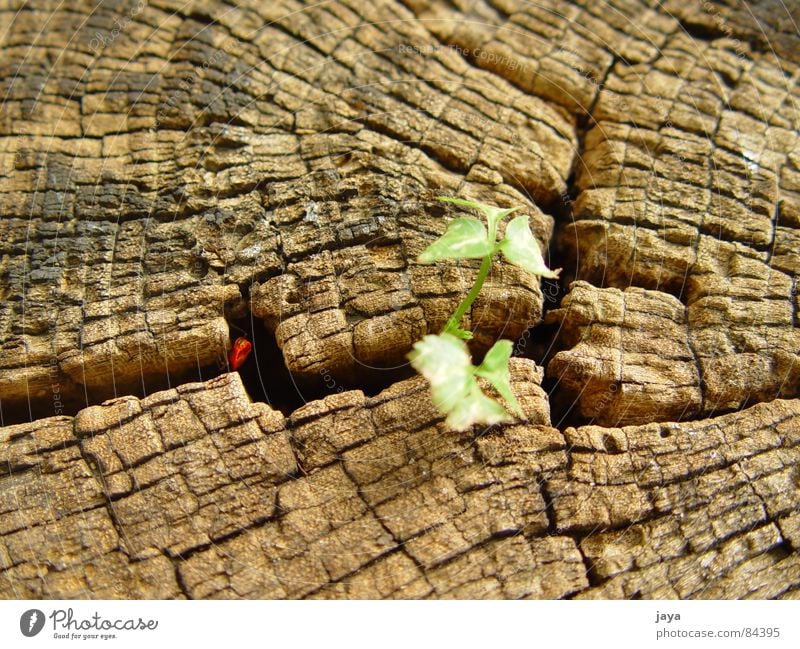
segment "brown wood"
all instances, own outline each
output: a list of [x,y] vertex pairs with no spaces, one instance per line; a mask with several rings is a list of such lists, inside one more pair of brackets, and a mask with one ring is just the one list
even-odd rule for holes
[[[236,8],[212,1],[197,9],[171,2],[62,6],[45,0],[2,10],[0,139],[0,406],[0,597],[622,597],[689,598],[796,597],[800,589],[800,295],[800,117],[797,111],[800,40],[790,19],[764,8],[619,0],[613,4],[492,0],[462,4],[419,0],[321,4],[243,2]],[[500,336],[523,343],[528,329],[540,362],[514,360],[514,385],[528,419],[487,431],[447,433],[420,377],[397,381],[413,341],[440,328],[472,281],[476,263],[420,265],[414,259],[457,211],[434,200],[441,193],[523,208],[554,267],[563,267],[565,295],[500,261],[468,318],[477,355]],[[231,344],[230,322],[250,316],[268,329],[308,404],[283,413],[251,398],[237,373],[208,378]],[[255,349],[268,390],[279,387],[280,365]]]
[[577,597],[714,598],[792,596],[800,582],[798,494],[800,401],[781,399],[704,421],[611,428],[588,426],[559,431],[550,425],[546,393],[538,386],[542,371],[528,360],[514,360],[512,382],[528,420],[474,435],[447,432],[431,402],[423,378],[402,381],[374,398],[353,390],[310,403],[286,419],[263,404],[251,403],[236,373],[139,399],[132,396],[83,410],[76,418],[52,418],[2,429],[8,468],[0,480],[0,594],[4,597],[246,597],[250,598],[297,597]]

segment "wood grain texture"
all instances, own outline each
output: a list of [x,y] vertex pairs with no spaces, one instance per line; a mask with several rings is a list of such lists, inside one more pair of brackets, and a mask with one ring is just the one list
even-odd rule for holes
[[609,428],[588,426],[561,432],[551,426],[546,395],[538,385],[543,372],[528,360],[513,360],[512,384],[527,419],[475,434],[447,432],[421,378],[403,381],[373,398],[353,390],[308,403],[288,418],[248,398],[237,374],[226,374],[204,384],[189,384],[142,399],[124,398],[83,410],[74,418],[62,417],[0,429],[3,473],[0,479],[0,597],[380,598],[591,597],[698,598],[777,597],[800,587],[799,554],[800,402],[779,400],[706,421]]
[[[228,344],[227,314],[243,314],[248,306],[275,334],[291,372],[317,377],[320,369],[344,378],[359,364],[393,365],[423,332],[437,330],[471,279],[472,267],[429,268],[414,264],[415,256],[442,231],[447,210],[435,204],[436,194],[460,194],[525,207],[544,246],[554,223],[526,195],[553,200],[565,190],[576,145],[575,125],[560,110],[465,62],[456,52],[444,48],[433,60],[400,52],[409,43],[433,45],[437,42],[400,5],[383,4],[384,23],[366,6],[307,7],[258,3],[220,14],[209,27],[200,11],[180,16],[166,6],[146,4],[104,48],[113,11],[102,4],[84,24],[81,13],[35,3],[5,17],[14,26],[4,43],[3,168],[6,178],[0,189],[4,291],[8,297],[0,317],[5,344],[0,352],[0,397],[12,405],[29,400],[47,408],[53,382],[69,397],[91,394],[91,402],[131,392],[144,382],[214,364]],[[541,294],[535,278],[502,264],[472,316],[485,343],[505,331],[516,337],[541,315]],[[37,39],[43,13],[50,15],[49,39],[73,35],[52,68],[39,70],[34,60],[45,59],[46,44]],[[315,20],[327,38],[305,40]]]
[[[590,113],[582,139],[569,218],[558,236],[573,277],[591,284],[581,284],[548,322],[561,325],[562,349],[547,369],[582,415],[608,425],[700,416],[731,410],[753,402],[800,395],[800,331],[798,327],[797,275],[800,271],[800,158],[797,63],[764,55],[749,41],[745,15],[711,2],[675,11],[690,23],[684,26],[668,13],[626,2],[613,3],[614,11],[600,11],[598,2],[562,7],[559,2],[534,4],[509,2],[471,3],[469,15],[481,24],[459,21],[456,9],[434,2],[413,3],[419,16],[432,21],[434,33],[449,44],[477,53],[475,63],[511,79],[521,88],[570,109],[575,114]],[[781,42],[798,35],[769,31]],[[700,40],[691,30],[702,23],[707,27]],[[626,291],[597,291],[602,286]],[[513,60],[517,76],[507,69]],[[670,302],[675,295],[685,307]]]
[[[685,2],[524,0],[332,2],[76,2],[33,1],[0,7],[0,406],[3,421],[33,421],[0,427],[0,597],[159,598],[797,598],[800,588],[800,295],[800,168],[797,10]],[[435,200],[442,193],[523,209],[552,267],[563,267],[561,292],[500,261],[464,323],[475,331],[476,356],[499,337],[547,346],[542,368],[527,359],[513,360],[513,384],[527,419],[464,435],[446,431],[421,378],[396,382],[376,395],[363,377],[402,365],[413,341],[440,328],[472,282],[478,263],[417,264],[417,256],[458,211]],[[285,414],[252,400],[238,373],[195,383],[230,347],[231,322],[248,316],[270,332],[294,380],[315,397]],[[260,359],[259,371],[274,388],[280,369]]]

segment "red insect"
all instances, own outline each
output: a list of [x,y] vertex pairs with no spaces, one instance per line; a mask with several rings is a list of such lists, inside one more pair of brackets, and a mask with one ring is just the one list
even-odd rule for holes
[[252,350],[252,345],[246,337],[242,336],[235,340],[228,356],[228,360],[231,371],[236,371],[241,367],[248,357]]

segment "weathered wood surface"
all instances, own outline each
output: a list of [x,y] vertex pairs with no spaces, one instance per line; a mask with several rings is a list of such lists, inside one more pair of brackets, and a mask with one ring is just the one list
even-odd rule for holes
[[[30,597],[795,597],[800,593],[797,442],[800,405],[800,172],[797,10],[701,3],[519,1],[334,3],[158,2],[136,4],[20,2],[0,9],[0,388],[3,417],[37,420],[0,431],[0,596]],[[419,379],[398,383],[377,397],[345,391],[285,416],[249,399],[234,375],[136,399],[161,384],[181,385],[200,367],[213,366],[229,344],[229,319],[251,313],[272,332],[294,377],[319,396],[321,375],[357,385],[364,369],[394,367],[421,334],[438,329],[472,279],[474,264],[417,265],[414,257],[443,229],[450,210],[434,202],[438,193],[524,207],[569,292],[544,319],[556,334],[545,358],[548,394],[540,389],[541,370],[520,360],[515,384],[531,421],[471,436],[444,433]],[[499,336],[515,339],[543,317],[545,297],[536,279],[501,263],[469,317],[478,350]],[[582,426],[557,430],[549,405]]]
[[538,385],[542,371],[528,360],[514,360],[512,384],[528,420],[475,435],[446,432],[420,378],[403,381],[371,399],[354,390],[309,403],[287,419],[262,404],[250,402],[236,373],[140,399],[129,397],[84,410],[74,418],[63,417],[5,428],[0,439],[8,459],[0,483],[0,597],[359,597],[656,597],[707,598],[791,596],[800,585],[800,489],[800,402],[780,400],[702,422],[658,424],[617,429],[589,426],[560,432],[550,425],[546,394]]
[[[434,205],[434,195],[459,193],[526,206],[542,243],[549,241],[553,221],[520,192],[553,201],[565,190],[576,144],[574,127],[564,112],[471,65],[447,48],[432,58],[402,54],[396,45],[437,43],[401,6],[384,5],[383,13],[402,12],[408,20],[375,24],[344,5],[289,13],[291,6],[254,2],[252,8],[220,13],[218,25],[206,26],[202,11],[174,3],[181,15],[147,4],[111,42],[94,52],[117,14],[102,5],[86,22],[79,12],[54,10],[46,38],[56,43],[68,32],[73,37],[51,69],[39,34],[42,12],[5,13],[3,108],[2,264],[6,300],[0,323],[6,345],[0,351],[0,396],[10,405],[33,400],[36,409],[51,407],[53,382],[69,397],[89,392],[93,400],[129,393],[145,381],[215,363],[228,341],[225,312],[242,313],[252,289],[252,311],[274,331],[290,370],[298,374],[347,376],[357,364],[395,365],[421,333],[439,329],[472,279],[454,266],[447,269],[416,266],[414,257],[443,230],[444,207]],[[502,265],[474,316],[487,340],[502,332],[515,337],[541,316],[541,292],[534,278]],[[328,37],[303,43],[299,38],[315,19],[332,31]]]

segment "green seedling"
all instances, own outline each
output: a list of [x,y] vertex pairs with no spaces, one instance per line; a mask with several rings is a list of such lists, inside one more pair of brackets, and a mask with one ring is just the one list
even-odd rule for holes
[[557,278],[560,271],[547,268],[540,249],[530,229],[528,216],[518,215],[507,224],[504,237],[499,240],[497,232],[500,221],[520,208],[502,209],[485,204],[448,197],[438,197],[442,201],[477,210],[484,215],[486,223],[467,215],[454,219],[440,238],[424,250],[417,260],[421,263],[432,263],[443,260],[482,259],[474,285],[449,319],[440,334],[426,336],[415,344],[409,358],[413,367],[429,381],[434,404],[446,418],[446,425],[455,430],[465,430],[476,424],[491,425],[512,420],[510,414],[498,401],[488,397],[479,386],[478,377],[486,380],[519,418],[525,416],[510,387],[508,363],[512,352],[512,343],[507,340],[497,341],[488,352],[480,366],[474,366],[465,341],[472,337],[472,333],[461,328],[461,322],[477,297],[490,271],[492,262],[498,253],[511,263],[538,276]]

